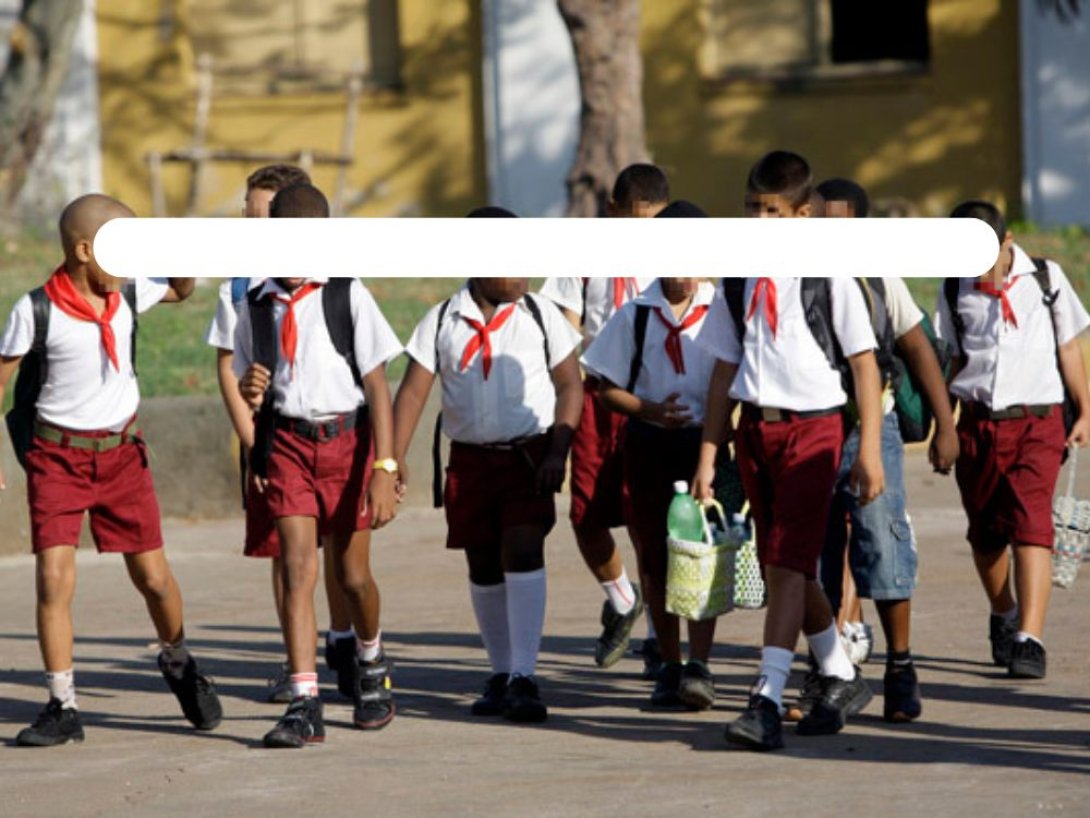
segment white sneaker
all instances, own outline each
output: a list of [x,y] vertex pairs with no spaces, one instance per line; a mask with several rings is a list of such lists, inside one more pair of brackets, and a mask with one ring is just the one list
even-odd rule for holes
[[846,622],[842,629],[841,638],[847,653],[853,665],[860,666],[868,661],[873,649],[873,630],[870,624],[860,622]]

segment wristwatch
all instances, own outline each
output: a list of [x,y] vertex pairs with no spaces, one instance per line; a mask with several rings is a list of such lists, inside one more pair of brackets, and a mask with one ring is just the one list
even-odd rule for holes
[[372,467],[376,470],[380,470],[392,474],[396,474],[399,472],[398,463],[394,458],[383,458],[385,459],[375,460]]

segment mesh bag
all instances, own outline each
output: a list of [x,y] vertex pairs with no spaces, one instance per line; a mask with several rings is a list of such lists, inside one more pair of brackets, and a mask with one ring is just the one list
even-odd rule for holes
[[724,527],[711,527],[705,515],[705,542],[697,542],[667,537],[668,562],[665,606],[667,612],[689,620],[697,621],[714,618],[732,609],[735,553],[740,545],[728,536],[723,509],[716,500],[704,509],[716,508]]
[[1052,582],[1057,587],[1067,589],[1074,585],[1079,567],[1090,546],[1090,500],[1079,500],[1075,498],[1074,491],[1077,463],[1077,448],[1071,448],[1070,453],[1066,490],[1065,494],[1054,499],[1053,506],[1053,519],[1055,530],[1055,540],[1052,558]]
[[[736,554],[733,596],[733,601],[736,608],[753,610],[763,608],[767,603],[767,593],[757,555],[756,538],[753,527],[750,523],[746,528],[749,535],[740,545]],[[748,512],[748,502],[743,507],[742,513]]]

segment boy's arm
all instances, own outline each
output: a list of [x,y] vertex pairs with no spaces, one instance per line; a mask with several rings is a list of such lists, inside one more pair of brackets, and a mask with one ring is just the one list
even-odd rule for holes
[[[12,376],[16,370],[23,356],[17,356],[13,357],[5,356],[0,356],[0,405],[3,404],[6,388]],[[6,490],[6,479],[0,467],[0,490]]]
[[679,402],[680,393],[675,392],[670,394],[660,403],[640,398],[616,385],[603,377],[599,391],[604,406],[616,413],[667,428],[680,428],[689,424],[692,418],[687,407]]
[[186,300],[193,292],[195,285],[195,278],[169,278],[167,291],[161,300],[161,303],[177,303]]
[[711,500],[713,496],[712,486],[715,473],[715,464],[719,447],[727,438],[730,431],[730,418],[735,402],[729,395],[730,388],[733,383],[739,366],[717,358],[709,384],[703,433],[697,469],[692,481],[691,495],[699,501]]
[[929,459],[936,472],[948,475],[958,456],[959,446],[947,385],[930,341],[919,323],[918,324],[897,339],[896,344],[901,357],[905,359],[911,373],[920,383],[935,416],[936,428],[929,450]]
[[404,493],[408,484],[407,452],[436,376],[410,356],[408,368],[398,389],[393,404],[394,456],[398,463],[399,471],[400,492]]
[[563,485],[566,461],[575,430],[579,423],[583,406],[583,387],[577,354],[571,351],[550,373],[556,396],[556,403],[549,451],[537,471],[537,486],[539,493],[554,493],[559,491]]
[[[387,381],[385,364],[381,364],[363,376],[362,384],[369,410],[375,460],[390,459],[394,453],[394,428],[392,402]],[[372,528],[377,529],[385,525],[396,516],[397,494],[396,488],[397,476],[382,469],[374,469],[367,490],[369,504],[372,514]]]
[[557,305],[564,316],[573,327],[578,331],[582,331],[582,321],[581,316],[570,309],[559,305]]
[[244,449],[252,449],[254,441],[254,421],[252,411],[240,392],[239,381],[233,370],[233,351],[220,348],[217,351],[217,372],[219,388],[229,417]]
[[881,455],[881,429],[882,419],[881,378],[874,351],[865,351],[847,358],[853,374],[855,400],[860,420],[860,445],[857,459],[851,470],[849,484],[856,492],[860,505],[867,505],[884,492],[884,472]]
[[1086,371],[1078,339],[1073,338],[1059,348],[1059,361],[1061,374],[1064,384],[1073,396],[1078,414],[1073,427],[1067,439],[1068,446],[1086,447],[1090,442],[1090,386],[1088,386]]

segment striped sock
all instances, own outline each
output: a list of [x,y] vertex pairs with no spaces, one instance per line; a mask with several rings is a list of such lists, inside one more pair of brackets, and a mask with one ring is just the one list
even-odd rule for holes
[[304,673],[294,673],[290,675],[291,690],[293,699],[300,698],[310,698],[318,696],[317,672],[306,672]]
[[635,591],[623,566],[621,573],[617,579],[600,583],[615,611],[622,616],[628,614],[635,605]]
[[373,640],[366,640],[362,639],[357,636],[356,643],[357,658],[362,662],[373,662],[378,659],[381,654],[381,631],[379,631]]

